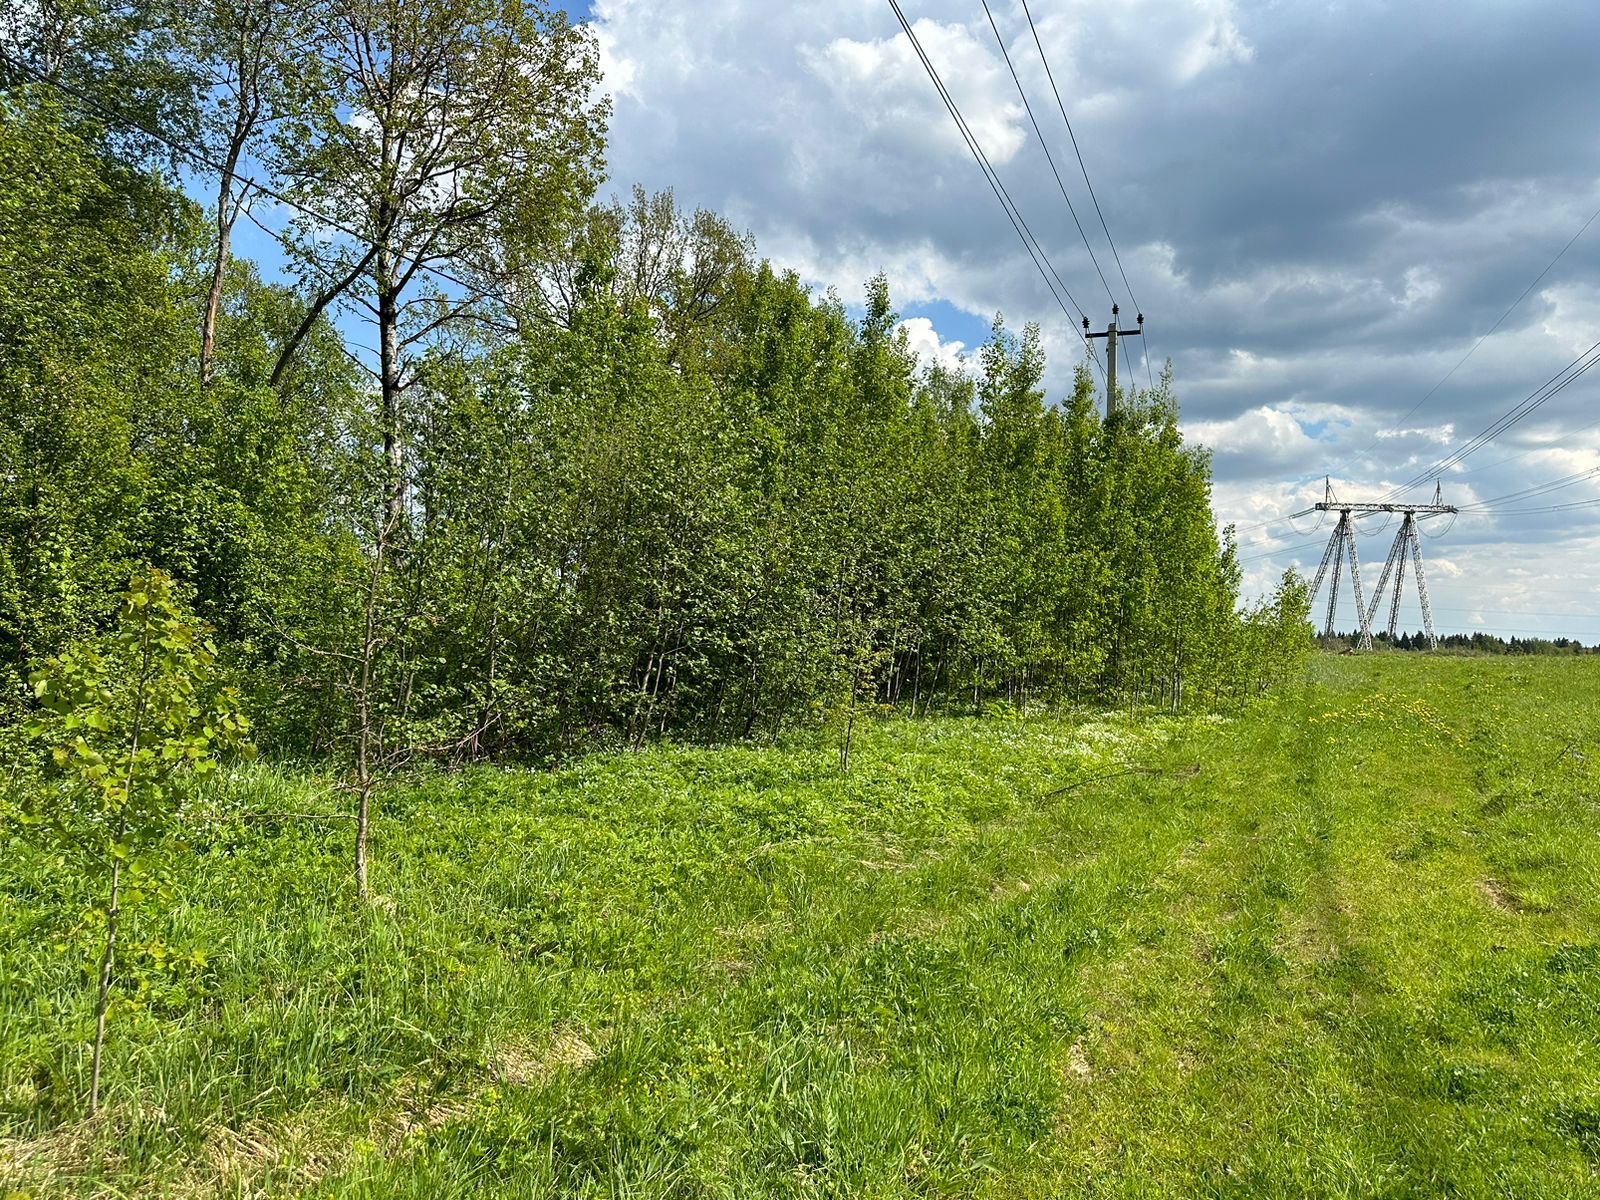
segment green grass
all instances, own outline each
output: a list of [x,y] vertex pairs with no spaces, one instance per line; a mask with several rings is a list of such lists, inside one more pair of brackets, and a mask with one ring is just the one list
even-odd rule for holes
[[851,777],[840,779],[832,747],[683,749],[597,757],[555,774],[487,770],[435,778],[387,797],[375,847],[379,904],[363,909],[348,897],[346,824],[258,817],[337,806],[316,782],[261,772],[232,780],[192,832],[175,903],[147,900],[130,927],[129,1002],[114,1013],[108,1103],[100,1121],[81,1121],[93,930],[80,886],[13,837],[0,864],[0,1194],[416,1196],[1585,1196],[1600,1193],[1600,662],[1384,656],[1318,659],[1305,682],[1229,721],[888,720],[866,728]]

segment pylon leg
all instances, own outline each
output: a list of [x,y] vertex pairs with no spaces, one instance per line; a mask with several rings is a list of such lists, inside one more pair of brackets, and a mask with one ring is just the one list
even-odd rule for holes
[[1404,575],[1406,570],[1406,561],[1409,548],[1409,536],[1414,519],[1414,515],[1408,513],[1397,538],[1397,571],[1389,618],[1389,635],[1392,641],[1396,636],[1402,600]]
[[1310,599],[1314,602],[1319,592],[1329,567],[1330,562],[1340,544],[1340,535],[1336,524],[1335,532],[1330,538],[1317,572],[1310,593]]
[[1346,538],[1359,627],[1357,642],[1357,650],[1372,650],[1372,641],[1361,582],[1354,524],[1354,520],[1347,520],[1346,525]]
[[1332,574],[1329,589],[1324,637],[1325,641],[1331,639],[1333,635],[1345,543],[1344,539],[1347,517],[1341,516],[1330,543],[1333,555],[1332,564]]
[[[1367,617],[1367,623],[1370,628],[1395,567],[1397,557],[1402,555],[1406,545],[1403,537],[1404,525],[1391,546],[1378,582],[1372,594]],[[1394,633],[1392,627],[1389,634],[1392,642]]]
[[1438,642],[1431,615],[1431,608],[1427,588],[1420,541],[1414,522],[1409,536],[1410,537],[1416,580],[1420,598],[1425,632],[1431,649],[1437,649]]

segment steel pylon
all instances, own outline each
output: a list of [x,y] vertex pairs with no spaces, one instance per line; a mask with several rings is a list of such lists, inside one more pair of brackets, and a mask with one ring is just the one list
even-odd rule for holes
[[1343,561],[1348,558],[1360,629],[1356,649],[1366,650],[1373,648],[1367,604],[1364,602],[1353,519],[1349,508],[1341,508],[1339,520],[1330,539],[1311,590],[1311,598],[1315,599],[1331,565],[1332,575],[1327,602],[1324,639],[1333,637]]
[[1408,556],[1412,563],[1421,605],[1425,633],[1431,649],[1436,649],[1438,642],[1433,623],[1415,511],[1407,510],[1389,552],[1366,615],[1366,624],[1369,630],[1392,576],[1394,581],[1387,630],[1391,644],[1397,639],[1400,608]]

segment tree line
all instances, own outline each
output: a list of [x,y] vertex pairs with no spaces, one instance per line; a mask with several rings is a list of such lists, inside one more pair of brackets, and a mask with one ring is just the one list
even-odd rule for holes
[[[711,212],[683,210],[669,193],[600,200],[607,115],[593,35],[547,4],[512,0],[259,0],[185,8],[48,1],[13,15],[0,46],[0,724],[16,726],[37,704],[30,681],[50,661],[108,631],[141,567],[159,568],[206,623],[264,749],[349,763],[363,816],[384,772],[420,757],[543,757],[596,744],[760,736],[886,704],[917,713],[995,698],[1220,707],[1281,678],[1307,647],[1305,588],[1293,578],[1255,607],[1241,607],[1234,549],[1214,529],[1207,453],[1182,441],[1170,374],[1103,420],[1092,374],[1080,364],[1069,395],[1049,401],[1038,328],[995,327],[968,371],[918,364],[880,276],[859,313],[759,257],[750,239]],[[256,264],[233,253],[239,221],[256,221],[278,241],[278,259]]]
[[[1553,638],[1513,636],[1509,638],[1481,631],[1468,634],[1447,634],[1438,636],[1437,647],[1441,651],[1480,655],[1580,655],[1600,652],[1600,646],[1588,647],[1580,640],[1559,636]],[[1433,649],[1424,631],[1401,633],[1392,640],[1385,631],[1373,633],[1374,646],[1400,651],[1429,651]],[[1339,645],[1354,648],[1360,636],[1356,632],[1336,635]]]

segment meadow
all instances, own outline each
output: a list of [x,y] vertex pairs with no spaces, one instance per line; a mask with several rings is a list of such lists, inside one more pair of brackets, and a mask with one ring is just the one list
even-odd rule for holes
[[1600,724],[1600,664],[1588,659],[1458,659],[1384,654],[1314,659],[1303,678],[1230,717],[1076,712],[863,721],[848,777],[825,740],[594,754],[556,772],[480,769],[423,777],[382,795],[373,835],[373,902],[357,903],[348,879],[349,807],[316,773],[252,767],[219,778],[191,804],[174,877],[132,901],[101,1116],[82,1119],[96,933],[82,881],[10,824],[0,834],[0,1195],[423,1197],[1200,1196],[1579,1197],[1600,1191]]

